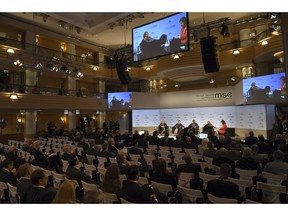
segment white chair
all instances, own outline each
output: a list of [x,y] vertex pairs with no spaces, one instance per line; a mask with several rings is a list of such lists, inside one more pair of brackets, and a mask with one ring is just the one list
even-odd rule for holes
[[196,199],[199,198],[203,198],[203,194],[201,190],[197,190],[184,187],[183,187],[179,185],[178,186],[178,191],[182,194],[183,198],[182,203],[188,204],[189,203],[196,203]]
[[5,198],[5,190],[9,189],[8,188],[5,182],[0,182],[0,200],[4,200]]
[[144,155],[145,161],[146,159],[147,165],[148,165],[152,167],[153,163],[153,160],[155,160],[155,155]]
[[63,163],[62,170],[64,172],[66,172],[69,165],[68,161],[67,160],[63,160],[62,158],[62,165]]
[[257,182],[257,189],[260,189],[262,192],[262,201],[265,203],[280,203],[279,196],[280,193],[286,193],[286,186],[279,185],[275,185],[261,182]]
[[183,187],[188,188],[190,187],[190,179],[193,179],[194,178],[194,174],[193,173],[189,173],[181,172],[179,174],[178,181],[178,185]]
[[249,199],[245,199],[245,202],[243,203],[248,204],[262,204],[260,203]]
[[98,161],[98,167],[105,168],[105,162],[107,162],[107,161],[106,157],[97,157]]
[[96,172],[97,172],[97,168],[93,165],[88,164],[84,163],[83,162],[84,168],[85,170],[90,177],[93,178],[93,171]]
[[94,160],[96,159],[95,156],[96,155],[90,155],[86,154],[87,162],[88,164],[92,165]]
[[7,184],[9,191],[9,197],[10,201],[12,204],[16,204],[20,202],[19,201],[17,193],[17,187],[13,186],[9,183],[7,183]]
[[253,177],[258,175],[257,172],[257,170],[247,170],[236,168],[235,172],[236,170],[236,174],[237,172],[240,176],[240,179],[245,180],[247,180],[251,182],[252,185],[253,183]]
[[138,154],[129,154],[131,158],[132,161],[134,162],[138,162],[138,159],[140,159],[140,155]]
[[214,204],[237,204],[238,202],[238,200],[237,199],[223,198],[217,197],[213,195],[208,193],[207,196],[209,201],[210,201]]
[[97,192],[98,188],[96,184],[91,184],[86,182],[82,180],[81,179],[82,186],[84,190],[84,194],[88,191],[95,191],[96,190]]
[[203,157],[205,161],[210,165],[208,166],[212,166],[213,158],[211,157],[204,157],[206,156]]
[[200,172],[199,175],[199,176],[203,181],[203,185],[204,189],[206,188],[208,181],[215,179],[217,179],[221,176],[215,175],[211,175],[204,173]]
[[270,184],[274,184],[281,185],[282,181],[286,180],[286,175],[280,175],[267,172],[263,171],[262,174],[263,177],[267,179],[267,183]]
[[170,184],[166,184],[160,183],[153,181],[151,181],[151,183],[153,187],[154,188],[156,189],[161,193],[167,196],[168,194],[168,192],[172,192],[173,190],[171,185]]
[[138,182],[142,184],[149,184],[148,178],[146,177],[139,177]]
[[121,174],[120,177],[121,187],[122,189],[123,183],[123,182],[127,180],[127,178],[125,174]]
[[102,167],[98,167],[97,169],[100,174],[100,182],[103,182],[105,176],[106,170],[106,168]]
[[126,200],[121,197],[120,198],[121,204],[134,204]]
[[57,189],[58,189],[61,184],[65,179],[64,180],[65,175],[56,173],[57,172],[52,171],[53,181],[53,187]]
[[244,180],[232,178],[228,178],[230,182],[237,184],[239,188],[240,194],[242,197],[246,197],[246,194],[245,189],[248,187],[252,186],[251,182],[248,180]]
[[109,204],[118,203],[119,201],[117,195],[113,193],[109,193],[102,191],[104,198],[104,202],[105,204]]

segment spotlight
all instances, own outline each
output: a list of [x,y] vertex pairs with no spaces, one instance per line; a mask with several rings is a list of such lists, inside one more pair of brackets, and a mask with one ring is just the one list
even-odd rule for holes
[[175,55],[174,55],[173,59],[179,59],[181,57],[177,54]]
[[150,66],[146,67],[146,69],[144,70],[149,71],[152,69],[149,67]]
[[268,45],[268,41],[267,40],[263,40],[265,41],[262,41],[261,46],[265,46]]
[[20,67],[24,64],[22,63],[21,63],[19,59],[15,61],[14,64],[16,66]]
[[176,88],[180,85],[177,84],[175,84],[174,87]]
[[236,80],[235,77],[231,77],[231,81],[235,81]]
[[252,31],[249,35],[251,37],[255,37],[257,33],[257,31],[255,29],[253,30]]
[[13,102],[18,99],[17,93],[16,95],[14,92],[10,95],[10,98],[12,101]]
[[95,65],[93,68],[94,71],[97,71],[98,69]]
[[210,81],[210,84],[213,84],[214,82],[214,80],[212,78]]

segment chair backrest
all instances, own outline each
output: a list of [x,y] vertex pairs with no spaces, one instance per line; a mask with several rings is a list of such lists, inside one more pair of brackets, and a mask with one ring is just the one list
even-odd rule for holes
[[179,192],[181,193],[183,198],[182,203],[196,203],[196,199],[199,198],[203,198],[203,194],[201,190],[197,190],[184,187],[183,187],[179,185],[178,184],[178,188],[177,186]]
[[189,188],[190,186],[190,179],[193,179],[194,178],[194,174],[193,173],[189,173],[181,172],[179,174],[178,181],[178,185],[184,187]]
[[148,178],[146,177],[139,177],[138,182],[142,184],[149,184]]
[[207,196],[209,201],[210,201],[214,204],[237,204],[238,202],[238,200],[237,199],[223,198],[217,197],[213,195],[208,193]]
[[92,165],[93,164],[93,160],[95,160],[95,155],[90,155],[86,154],[87,162],[88,164]]
[[107,157],[97,157],[98,161],[98,167],[103,167],[104,169],[105,165],[105,162],[108,162],[106,158]]
[[0,200],[4,200],[5,198],[5,190],[9,189],[8,188],[5,182],[0,182]]
[[267,179],[267,183],[270,184],[274,184],[281,185],[282,181],[286,180],[286,175],[280,175],[267,172],[263,171],[262,174],[263,177]]
[[204,157],[206,156],[203,157],[206,162],[211,166],[212,166],[213,158],[211,157]]
[[138,154],[129,154],[130,157],[133,162],[138,162],[138,159],[140,159],[140,155]]
[[104,202],[105,204],[109,204],[118,203],[119,201],[117,195],[113,193],[109,193],[102,191],[103,193],[104,198]]
[[120,196],[120,200],[122,204],[134,204],[126,200],[121,197]]
[[245,202],[243,203],[248,204],[262,204],[260,203],[249,199],[245,199]]
[[65,175],[56,173],[57,172],[52,171],[53,181],[53,187],[55,188],[59,188],[60,184],[66,179],[64,179]]
[[265,203],[280,203],[279,196],[280,193],[286,193],[286,186],[279,185],[275,185],[261,182],[257,182],[257,189],[262,191],[262,201]]
[[67,160],[63,160],[62,158],[62,165],[63,163],[62,171],[65,172],[66,172],[69,165],[68,161]]
[[239,188],[239,190],[241,194],[239,194],[243,197],[246,197],[246,194],[245,189],[248,187],[252,186],[251,182],[248,180],[244,180],[232,178],[228,178],[230,182],[237,184]]
[[96,173],[97,169],[94,165],[86,164],[87,163],[83,163],[84,167],[85,170],[90,177],[93,178],[93,171],[95,171]]
[[88,191],[95,191],[96,190],[97,192],[98,188],[96,184],[91,184],[86,182],[82,180],[81,179],[82,186],[84,190],[84,194]]
[[240,176],[240,179],[245,180],[249,180],[252,184],[253,182],[253,176],[257,176],[258,175],[257,170],[248,170],[236,168],[236,174],[237,172]]
[[18,197],[17,194],[17,187],[13,186],[9,183],[7,183],[7,184],[9,191],[9,197],[10,201],[12,204],[16,204],[19,203]]
[[170,184],[166,184],[160,183],[153,181],[151,181],[152,186],[156,189],[161,193],[167,196],[169,194],[167,193],[173,191],[172,186]]
[[204,185],[203,185],[205,190],[206,187],[208,182],[209,181],[214,179],[218,179],[220,177],[217,175],[211,175],[201,172],[200,171],[199,176],[203,181]]

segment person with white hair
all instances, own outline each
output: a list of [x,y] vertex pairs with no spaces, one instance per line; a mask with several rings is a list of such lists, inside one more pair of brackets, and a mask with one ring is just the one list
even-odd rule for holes
[[288,171],[288,163],[284,162],[283,161],[284,157],[284,153],[280,150],[275,150],[273,154],[274,161],[270,162],[267,163],[264,169],[265,172],[270,172],[268,173],[283,175],[287,175]]

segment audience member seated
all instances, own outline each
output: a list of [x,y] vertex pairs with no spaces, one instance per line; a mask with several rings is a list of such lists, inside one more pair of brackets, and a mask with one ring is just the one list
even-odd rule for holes
[[249,137],[248,135],[245,139],[245,146],[246,144],[249,148],[250,147],[254,144],[258,144],[258,138],[254,136],[254,132],[253,131],[249,131]]
[[108,140],[108,153],[109,151],[112,155],[112,157],[116,157],[117,153],[118,153],[118,149],[113,145],[115,145],[115,141],[114,137],[109,137]]
[[32,167],[29,163],[25,163],[21,165],[20,166],[18,170],[18,171],[20,178],[17,184],[17,194],[19,195],[20,199],[20,203],[23,203],[25,199],[26,194],[32,187],[33,186],[31,182],[30,178],[32,171]]
[[285,139],[283,138],[282,134],[276,134],[274,142],[274,150],[277,150],[279,145],[281,145],[285,144],[286,145]]
[[75,156],[75,152],[74,152],[72,147],[71,144],[64,144],[63,147],[62,151],[63,149],[62,159],[67,161]]
[[84,152],[87,151],[88,147],[89,149],[89,143],[85,141],[85,136],[80,136],[80,140],[78,142],[77,147],[79,147],[83,148]]
[[230,148],[230,143],[227,139],[226,141],[226,137],[223,135],[219,135],[218,141],[218,145],[216,147],[218,150],[223,147],[227,149],[228,151]]
[[236,168],[238,168],[248,170],[259,170],[260,166],[260,165],[256,160],[252,158],[252,155],[253,153],[251,149],[244,149],[243,151],[242,158],[237,161],[236,164]]
[[184,144],[184,152],[186,148],[187,149],[195,149],[197,154],[199,152],[198,149],[198,145],[196,143],[192,143],[192,141],[191,137],[187,136],[186,138],[186,142]]
[[28,192],[25,196],[25,200],[23,200],[23,203],[27,203],[34,204],[38,203],[43,204],[47,204],[51,203],[54,198],[56,193],[54,193],[56,192],[46,188],[48,182],[48,178],[44,170],[38,169],[36,170],[34,170],[31,174],[31,182],[33,186]]
[[[220,167],[222,163],[227,163],[231,166],[232,170],[232,176],[235,172],[235,164],[234,160],[229,159],[226,157],[228,150],[226,148],[222,147],[221,149],[220,147],[219,153],[220,151],[220,156],[217,158],[213,159],[212,164],[213,165]],[[231,177],[230,175],[229,177]]]
[[117,164],[113,163],[107,168],[104,178],[104,179],[101,185],[99,186],[102,191],[115,194],[119,197],[121,192],[121,184],[120,175],[120,171]]
[[40,151],[41,143],[41,141],[39,140],[35,140],[37,141],[34,141],[30,149],[30,154],[34,156],[34,160],[32,162],[33,165],[42,167],[47,169],[49,166],[49,162],[45,155]]
[[175,174],[177,177],[177,178],[179,177],[179,173],[183,172],[186,173],[192,173],[194,174],[194,178],[199,178],[199,172],[201,172],[201,167],[199,163],[194,163],[192,162],[192,158],[190,153],[186,153],[184,156],[184,158],[185,164],[179,164],[175,172]]
[[148,137],[149,145],[155,145],[159,146],[160,144],[160,140],[157,134],[159,133],[157,131],[153,131],[153,135]]
[[140,139],[138,141],[138,147],[142,149],[143,149],[144,154],[148,154],[147,151],[149,144],[148,139],[147,141],[147,136],[144,132],[142,135],[141,133]]
[[131,165],[130,161],[127,161],[127,157],[125,153],[121,152],[118,152],[117,157],[116,155],[116,160],[119,168],[120,174],[126,174],[128,167],[129,166]]
[[273,149],[272,144],[267,141],[262,134],[259,134],[258,137],[259,143],[258,141],[259,151],[258,153],[261,154],[266,154],[271,155],[273,153]]
[[201,132],[209,134],[212,132],[214,133],[214,129],[215,129],[214,125],[209,121],[207,121],[207,124],[203,127],[203,131]]
[[148,166],[146,161],[144,157],[144,151],[143,153],[142,149],[139,148],[135,145],[137,144],[136,141],[131,141],[134,142],[130,145],[133,145],[129,148],[128,149],[128,153],[129,155],[134,154],[135,154],[139,155],[139,159],[140,158],[138,162],[140,162],[140,164],[139,168],[141,176],[143,176],[146,174],[144,173],[148,171]]
[[288,171],[288,163],[284,162],[283,161],[284,157],[284,153],[280,150],[275,150],[273,154],[274,161],[270,162],[267,163],[264,169],[265,172],[270,172],[268,173],[283,175],[287,175]]
[[150,172],[150,179],[153,181],[160,183],[166,184],[170,184],[172,187],[173,191],[177,191],[177,180],[170,171],[169,173],[167,169],[167,164],[165,160],[166,159],[160,158],[159,159],[155,161],[155,166],[153,172]]
[[9,159],[13,161],[14,163],[14,168],[18,169],[21,164],[25,163],[25,159],[20,158],[17,154],[17,150],[16,146],[10,146],[8,151],[5,156],[6,156],[6,159]]
[[214,158],[212,159],[217,158],[221,155],[220,154],[219,150],[215,149],[214,147],[214,143],[211,141],[209,141],[208,144],[208,149],[204,150],[203,152],[203,156],[205,157]]
[[205,138],[201,140],[201,145],[198,146],[199,152],[201,152],[203,154],[204,151],[208,149],[208,146],[209,138]]
[[158,201],[153,189],[146,185],[144,185],[138,182],[140,174],[140,173],[139,169],[137,165],[131,165],[127,170],[126,174],[127,180],[121,191],[121,197],[129,202],[141,204],[142,203],[157,203]]
[[77,203],[76,198],[76,187],[75,182],[68,180],[64,180],[66,181],[62,182],[52,202],[54,204],[75,204]]
[[[100,157],[104,157],[108,160],[106,161],[110,161],[110,159],[108,158],[115,156],[110,152],[108,150],[108,143],[104,142],[101,146],[102,147],[98,149],[97,154],[97,158]],[[98,164],[97,165],[98,167]]]
[[16,168],[13,168],[14,164],[14,162],[13,161],[9,159],[6,159],[1,163],[0,168],[0,182],[3,182],[11,184],[13,186],[17,186],[18,181],[17,180],[16,175],[17,177],[17,172]]
[[207,138],[208,138],[210,142],[211,140],[214,144],[214,148],[215,147],[218,149],[217,147],[219,146],[219,140],[217,136],[215,135],[214,131],[209,133]]
[[220,167],[220,175],[219,179],[215,179],[208,181],[206,189],[206,193],[212,194],[213,195],[217,197],[223,198],[238,199],[238,198],[240,195],[240,193],[238,185],[229,181],[228,179],[229,175],[230,177],[232,172],[232,167],[228,164],[227,163],[223,163]]
[[241,159],[242,155],[242,153],[239,149],[238,147],[237,149],[237,145],[236,141],[232,141],[230,144],[230,149],[227,153],[226,156],[227,158],[232,160],[235,161]]
[[182,149],[182,152],[184,152],[184,141],[182,139],[181,135],[177,134],[179,135],[176,135],[176,139],[171,142],[171,147],[179,148],[179,152],[178,150],[179,153]]
[[158,127],[158,132],[160,135],[164,135],[167,131],[169,135],[169,128],[167,124],[166,124],[164,120],[162,120]]
[[265,158],[261,155],[258,154],[259,150],[258,144],[253,144],[251,147],[252,153],[251,158],[252,158],[258,162],[258,163],[262,164],[262,167],[265,161]]
[[78,160],[77,156],[75,156],[68,161],[69,165],[66,171],[66,177],[71,180],[76,180],[78,182],[79,186],[82,186],[81,180],[82,182],[82,180],[89,183],[93,183],[90,176],[86,174],[81,170],[77,169],[75,166],[79,164],[79,160]]
[[88,191],[84,194],[83,201],[84,204],[103,204],[105,200],[103,193],[101,190],[90,190],[92,191]]

